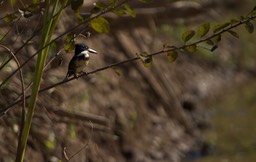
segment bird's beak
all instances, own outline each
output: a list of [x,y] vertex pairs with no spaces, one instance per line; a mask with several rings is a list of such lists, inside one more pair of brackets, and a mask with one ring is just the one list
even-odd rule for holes
[[89,48],[88,51],[93,54],[97,54],[97,51],[94,50]]

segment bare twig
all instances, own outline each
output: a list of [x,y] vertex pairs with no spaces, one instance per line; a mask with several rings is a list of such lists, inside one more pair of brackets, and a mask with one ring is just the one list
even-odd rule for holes
[[[13,25],[6,33],[0,40],[0,42],[5,39],[5,38],[15,26]],[[21,16],[16,20],[15,24],[16,23],[20,20]]]
[[104,126],[108,126],[109,125],[109,121],[105,117],[91,114],[87,113],[79,112],[80,113],[73,112],[71,113],[64,110],[59,109],[55,108],[54,109],[50,109],[47,111],[52,112],[57,115],[63,117],[68,117],[70,119],[78,119],[82,121],[90,121],[97,124]]
[[[22,45],[14,54],[13,56],[14,56],[29,43],[32,39],[33,38],[35,37],[37,33],[41,30],[41,28],[36,31],[34,33],[27,41],[23,44]],[[18,70],[19,72],[19,69],[23,67],[28,61],[25,61],[24,63],[19,66],[19,68],[18,68],[10,75],[0,84],[0,88],[14,75]],[[11,56],[2,66],[1,64],[0,71],[1,71],[3,67],[5,67],[9,62],[12,58]]]
[[[25,119],[25,109],[26,105],[25,100],[25,93],[24,84],[24,80],[22,70],[23,69],[19,68],[20,79],[21,83],[22,98],[21,100],[23,103],[22,110],[22,114],[20,126],[20,131],[21,133],[24,125]],[[11,50],[5,46],[1,45],[0,46],[1,47],[5,49],[11,54],[15,61],[18,67],[20,67],[20,63],[19,62],[17,58]]]
[[[18,9],[17,11],[14,12],[6,15],[0,18],[0,20],[2,20],[10,15],[14,15],[19,13]],[[40,6],[40,8],[43,8],[45,6],[45,2],[42,2],[36,5]],[[32,6],[27,6],[29,7],[27,7],[20,9],[25,11],[27,10]],[[21,1],[20,0],[20,2],[21,2]]]
[[[40,52],[45,48],[52,44],[54,42],[58,39],[67,34],[73,31],[82,25],[83,25],[100,16],[108,12],[110,12],[116,8],[131,0],[124,0],[124,1],[113,7],[107,10],[105,10],[94,16],[90,18],[85,21],[80,23],[67,31],[64,32],[51,41],[43,47],[40,49],[29,58],[22,64],[21,64],[20,68],[21,68],[25,65]],[[6,78],[0,85],[0,87],[6,83],[18,70],[17,68],[13,73]],[[25,42],[15,53],[15,54],[21,50],[34,36],[33,37]],[[1,70],[1,69],[13,58],[11,58],[3,64],[0,68],[0,72]],[[36,31],[35,33],[37,33]]]
[[[66,147],[64,147],[64,151],[63,152],[66,159],[67,160],[69,161],[70,160],[82,151],[88,148],[89,142],[87,143],[80,149],[75,153],[69,157],[67,156],[66,151]],[[93,132],[93,124],[91,121],[91,131],[90,135],[89,140],[91,140]]]

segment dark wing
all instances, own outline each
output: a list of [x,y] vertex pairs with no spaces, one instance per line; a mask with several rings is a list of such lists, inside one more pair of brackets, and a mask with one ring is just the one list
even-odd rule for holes
[[68,78],[73,75],[77,76],[77,73],[78,75],[81,71],[82,72],[89,60],[89,58],[87,58],[83,55],[80,57],[78,57],[74,56],[69,63],[68,68],[68,72],[66,78]]
[[87,60],[88,61],[84,56],[82,57],[77,58],[79,57],[73,57],[70,62],[68,67],[68,71],[72,72],[73,73],[80,73],[85,68],[86,64]]

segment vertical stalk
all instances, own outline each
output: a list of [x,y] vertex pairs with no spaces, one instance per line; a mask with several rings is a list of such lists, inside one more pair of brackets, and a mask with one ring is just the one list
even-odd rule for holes
[[[40,87],[41,80],[45,63],[48,55],[49,50],[49,46],[46,47],[46,48],[41,51],[38,55],[36,66],[35,75],[33,82],[33,85],[30,100],[29,98],[28,110],[26,115],[25,124],[23,129],[21,133],[21,136],[19,140],[16,157],[16,162],[23,162],[24,160],[26,146],[31,126],[33,116],[36,105],[36,101]],[[51,10],[50,4],[51,0],[47,0],[46,3],[47,7],[46,8],[46,12],[44,16],[43,27],[41,38],[40,48],[44,47],[44,46],[50,42],[54,31],[64,6],[65,6],[68,0],[63,1],[62,6],[59,11],[58,13],[56,12],[60,1],[56,0],[52,9]],[[54,18],[54,13],[59,14]]]

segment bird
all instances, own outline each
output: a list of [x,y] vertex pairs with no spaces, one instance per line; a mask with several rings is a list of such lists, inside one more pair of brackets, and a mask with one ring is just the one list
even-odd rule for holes
[[73,57],[69,63],[68,67],[68,71],[66,76],[64,80],[65,80],[74,75],[75,78],[78,78],[78,75],[85,71],[83,71],[88,64],[90,56],[89,57],[89,53],[96,54],[97,54],[97,51],[90,48],[87,45],[83,44],[75,44],[75,52]]

